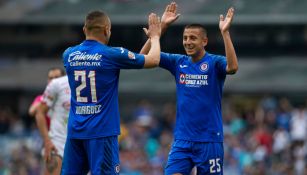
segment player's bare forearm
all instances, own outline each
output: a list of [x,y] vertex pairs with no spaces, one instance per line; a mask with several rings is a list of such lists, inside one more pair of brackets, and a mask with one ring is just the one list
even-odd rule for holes
[[160,38],[159,36],[155,36],[150,39],[150,44],[151,46],[149,51],[147,55],[145,55],[145,61],[144,68],[150,68],[157,67],[159,65],[160,61],[160,55],[161,51],[160,44]]
[[48,107],[48,106],[43,103],[42,103],[37,107],[37,111],[35,117],[37,126],[42,137],[44,142],[45,143],[49,141],[50,141],[48,134],[48,128],[45,116],[46,116],[47,113],[49,108]]
[[226,70],[227,74],[234,74],[237,72],[238,68],[238,63],[236,53],[230,36],[229,29],[231,25],[234,15],[234,8],[232,7],[230,8],[229,8],[225,17],[221,14],[220,16],[219,27],[224,41],[226,56],[227,61],[227,65]]
[[237,72],[238,68],[238,63],[236,53],[231,39],[229,31],[225,31],[221,32],[223,37],[225,48],[225,52],[227,61],[227,65],[226,70],[227,74],[235,74]]
[[150,38],[148,38],[146,42],[142,48],[140,52],[140,54],[145,54],[143,55],[148,54],[149,50],[150,50],[151,46]]

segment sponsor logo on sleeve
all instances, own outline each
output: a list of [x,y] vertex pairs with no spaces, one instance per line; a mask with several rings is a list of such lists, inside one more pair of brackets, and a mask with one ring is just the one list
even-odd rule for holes
[[129,51],[128,54],[129,59],[135,59],[135,54],[133,52]]
[[124,53],[124,49],[121,47],[120,46],[121,53]]
[[179,65],[180,68],[187,68],[189,66],[187,65]]

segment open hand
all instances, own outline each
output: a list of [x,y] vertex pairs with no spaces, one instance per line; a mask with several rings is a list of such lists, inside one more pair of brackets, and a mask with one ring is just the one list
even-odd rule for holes
[[150,38],[157,36],[160,37],[161,35],[161,25],[160,16],[159,18],[156,14],[152,13],[151,13],[148,18],[148,29],[144,28],[143,29],[147,36]]
[[224,17],[223,15],[220,15],[219,27],[222,33],[228,31],[230,27],[231,23],[233,19],[234,13],[234,8],[230,7],[232,8],[229,8],[227,14],[225,18]]
[[172,2],[171,4],[167,5],[167,6],[162,16],[161,21],[162,25],[167,25],[167,26],[174,22],[175,21],[179,18],[180,14],[176,14],[177,12],[177,6],[176,2]]

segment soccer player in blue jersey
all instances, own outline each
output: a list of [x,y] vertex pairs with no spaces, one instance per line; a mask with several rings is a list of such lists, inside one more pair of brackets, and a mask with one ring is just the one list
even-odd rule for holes
[[[165,170],[165,175],[189,175],[193,167],[196,167],[197,175],[205,175],[210,174],[219,175],[223,175],[223,159],[224,155],[223,146],[223,127],[221,107],[221,102],[224,82],[227,74],[234,74],[238,69],[238,65],[236,53],[230,37],[229,30],[234,13],[234,9],[230,7],[225,18],[221,14],[220,18],[219,27],[224,41],[226,56],[215,55],[204,50],[208,42],[207,33],[205,29],[202,25],[198,24],[187,25],[184,29],[183,36],[183,45],[187,55],[161,53],[159,66],[171,72],[174,77],[176,82],[177,100],[177,112],[175,129],[174,134],[174,141],[171,148]],[[161,19],[162,31],[163,31],[180,16],[176,12],[177,7],[176,3],[171,3],[166,9]],[[141,50],[141,53],[147,53],[150,46],[149,40]]]
[[66,175],[71,174],[86,174],[90,171],[92,175],[112,175],[119,174],[120,169],[118,141],[117,138],[120,133],[120,125],[118,101],[118,82],[120,69],[136,69],[156,67],[159,63],[160,57],[160,42],[161,28],[160,19],[154,14],[150,14],[148,20],[148,28],[152,46],[148,54],[136,54],[123,48],[116,48],[107,46],[111,33],[111,23],[109,18],[104,12],[98,11],[93,11],[88,14],[86,18],[83,30],[87,39],[80,44],[69,48],[63,54],[64,67],[65,66],[71,90],[71,105],[68,123],[68,133],[64,151],[62,174]]

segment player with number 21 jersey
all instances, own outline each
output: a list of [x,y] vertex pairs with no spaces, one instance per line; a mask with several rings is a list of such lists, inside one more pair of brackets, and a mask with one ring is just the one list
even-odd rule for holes
[[118,84],[120,69],[131,69],[143,68],[144,62],[144,55],[139,54],[135,54],[123,48],[113,48],[102,44],[93,40],[86,40],[79,45],[70,48],[65,51],[63,57],[71,88],[71,106],[70,115],[68,123],[68,138],[80,138],[87,139],[110,136],[119,135],[120,131],[119,126],[118,93]]

